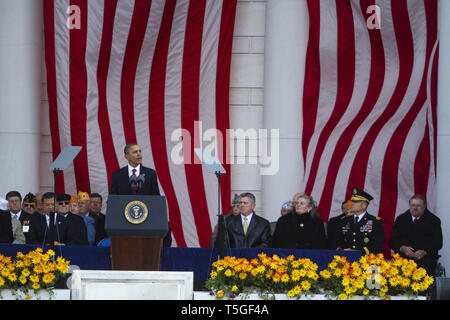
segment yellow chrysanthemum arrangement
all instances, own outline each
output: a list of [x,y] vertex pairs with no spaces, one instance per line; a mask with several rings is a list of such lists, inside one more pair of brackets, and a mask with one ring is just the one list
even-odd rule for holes
[[405,295],[413,298],[425,292],[435,280],[428,275],[424,268],[418,268],[415,261],[403,258],[396,254],[394,254],[391,260],[385,260],[383,254],[370,254],[362,257],[358,262],[348,262],[345,257],[335,256],[332,262],[329,264],[327,269],[320,271],[320,287],[324,289],[328,296],[333,297],[337,297],[342,300],[349,299],[353,299],[355,295],[363,296],[368,299],[371,297],[380,297],[388,300],[390,296],[401,295]]
[[250,293],[257,293],[261,298],[268,299],[273,298],[273,293],[285,293],[291,298],[298,298],[306,294],[313,292],[317,287],[319,276],[317,272],[318,266],[309,259],[296,259],[292,254],[285,258],[281,258],[277,255],[269,257],[264,253],[260,253],[257,258],[251,259],[250,261],[245,258],[227,257],[218,260],[212,264],[212,271],[206,285],[218,299],[223,298],[235,298],[239,296],[244,297]]
[[7,289],[27,291],[29,289],[36,291],[43,289],[49,290],[63,276],[67,273],[70,262],[61,257],[54,259],[55,253],[53,250],[48,250],[45,254],[41,248],[37,249],[26,254],[26,255],[21,252],[17,252],[16,258],[12,261],[11,257],[6,257],[0,254],[0,294],[2,289]]

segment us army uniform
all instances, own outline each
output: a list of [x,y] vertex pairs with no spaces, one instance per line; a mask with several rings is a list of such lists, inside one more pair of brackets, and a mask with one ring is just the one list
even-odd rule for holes
[[[382,253],[383,251],[385,238],[384,229],[380,218],[373,216],[366,211],[359,215],[351,215],[346,217],[342,217],[334,241],[334,248],[339,250],[346,249],[360,250],[363,255],[371,253]],[[355,203],[362,202],[369,204],[373,197],[364,191],[353,187],[352,192],[352,196],[350,200]]]
[[385,238],[384,229],[380,218],[372,216],[366,212],[359,222],[355,223],[353,215],[341,218],[340,227],[340,232],[336,232],[336,238],[334,247],[338,250],[347,249],[360,250],[363,255],[371,253],[382,253],[383,251]]

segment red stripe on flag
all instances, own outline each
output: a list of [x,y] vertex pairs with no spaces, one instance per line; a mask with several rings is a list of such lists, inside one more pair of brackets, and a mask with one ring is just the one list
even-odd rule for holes
[[[321,214],[321,218],[325,221],[328,221],[332,198],[338,172],[344,157],[347,152],[356,132],[372,111],[379,97],[383,84],[385,72],[385,62],[383,45],[380,30],[374,29],[368,31],[371,45],[371,69],[368,87],[364,101],[359,111],[343,132],[335,147],[330,161],[324,186],[318,209]],[[373,3],[373,0],[367,1],[361,0],[361,9],[362,13],[366,13],[366,8]]]
[[[49,105],[49,119],[52,144],[52,152],[53,160],[55,160],[61,151],[58,117],[57,92],[56,79],[55,53],[54,6],[54,0],[44,0],[43,4],[44,22],[45,52],[45,59],[47,75],[47,90]],[[56,185],[56,193],[65,193],[64,181],[64,177],[61,171],[57,178]]]
[[[383,210],[380,210],[379,216],[383,218],[383,225],[387,236],[390,236],[395,218],[397,204],[398,190],[398,176],[400,164],[400,160],[407,134],[410,130],[417,115],[424,104],[426,99],[427,80],[430,56],[434,45],[437,33],[437,26],[433,23],[427,23],[427,42],[425,66],[421,84],[417,97],[410,109],[393,134],[386,151],[386,157],[383,163],[380,202],[383,206]],[[437,16],[436,7],[427,2],[425,5],[426,21],[435,21]],[[402,37],[408,38],[413,36],[410,29],[405,27],[410,26],[408,17],[406,24],[398,25],[394,22],[396,34],[400,35],[400,29],[397,33],[397,28],[402,28]],[[407,3],[403,2],[404,7],[401,5],[397,7],[393,5],[393,17],[402,12],[407,12]],[[386,241],[384,253],[388,255],[391,253]]]
[[81,28],[70,30],[70,56],[69,60],[70,78],[70,117],[71,139],[72,145],[83,147],[74,161],[75,177],[77,190],[81,190],[90,193],[90,185],[88,167],[87,149],[86,126],[87,116],[86,107],[87,85],[87,74],[85,60],[87,33],[87,0],[72,0],[70,5],[75,5],[80,8]]
[[[202,0],[200,1],[190,1],[188,10],[183,55],[182,77],[181,98],[181,127],[189,131],[191,137],[195,137],[194,132],[194,121],[199,121],[199,76],[201,56],[203,27],[206,1]],[[205,247],[209,246],[212,232],[208,211],[204,186],[202,168],[201,164],[196,164],[193,162],[184,164],[187,185],[195,223],[200,246]],[[199,141],[191,140],[191,150],[190,154],[194,154],[193,149],[199,146]]]
[[[422,195],[426,197],[427,193],[429,176],[431,158],[430,151],[430,136],[429,127],[427,119],[425,119],[426,125],[424,132],[424,136],[417,152],[417,155],[414,164],[414,193]],[[428,110],[425,114],[428,115]]]
[[176,0],[168,0],[165,4],[164,11],[161,23],[151,70],[149,90],[149,129],[153,155],[156,170],[168,203],[169,217],[173,234],[177,243],[178,247],[186,247],[186,242],[184,238],[180,210],[170,175],[166,146],[165,129],[165,116],[164,112],[165,92],[166,70],[168,51],[173,18],[176,4]]
[[308,0],[307,4],[308,6],[310,22],[309,37],[306,56],[304,89],[303,96],[303,121],[302,144],[304,164],[306,170],[306,162],[309,143],[314,132],[316,122],[319,99],[320,85],[320,74],[321,70],[320,63],[320,54],[319,50],[320,42],[320,1],[314,0]]
[[[401,0],[390,3],[392,6],[392,13],[398,50],[399,68],[399,74],[397,83],[393,94],[388,104],[383,112],[373,124],[366,134],[360,145],[355,157],[346,188],[348,198],[351,194],[351,188],[356,187],[362,189],[364,188],[368,162],[374,143],[384,125],[394,115],[402,101],[405,95],[411,76],[412,69],[414,61],[414,51],[407,7],[405,1]],[[389,161],[389,156],[387,153],[384,161]]]
[[310,172],[305,190],[305,194],[311,194],[318,171],[321,158],[327,142],[335,128],[341,119],[346,110],[352,96],[355,76],[355,44],[354,29],[353,21],[353,16],[350,2],[336,1],[337,29],[337,52],[338,56],[337,75],[337,89],[336,102],[331,115],[328,121],[321,132],[315,150]]
[[[230,72],[232,44],[236,7],[237,0],[223,0],[219,40],[216,77],[216,124],[217,128],[222,134],[225,139],[229,139],[226,133],[229,128],[229,92]],[[229,144],[222,142],[222,147],[218,144],[219,155],[219,159],[223,159],[223,166],[227,173],[221,177],[221,186],[222,213],[228,213],[231,207],[230,203],[231,196],[230,192],[231,188],[231,169],[229,155],[230,155]]]
[[114,20],[118,0],[107,0],[104,5],[103,26],[99,55],[97,73],[98,99],[99,99],[98,114],[98,123],[101,137],[103,154],[105,163],[108,182],[107,186],[110,186],[112,173],[119,168],[119,163],[115,151],[108,112],[107,99],[107,81],[112,43],[113,34]]
[[140,53],[146,31],[149,14],[150,13],[151,1],[136,1],[135,4],[126,46],[123,63],[121,77],[121,97],[122,117],[125,139],[126,143],[133,143],[137,142],[134,117],[134,91],[136,71]]

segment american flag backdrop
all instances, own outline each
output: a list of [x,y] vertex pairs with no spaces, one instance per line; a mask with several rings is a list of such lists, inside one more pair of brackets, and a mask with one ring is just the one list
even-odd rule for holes
[[[326,221],[331,217],[340,214],[341,202],[348,198],[353,187],[363,189],[375,197],[368,209],[369,213],[382,218],[387,240],[390,235],[395,217],[408,209],[408,200],[414,194],[421,194],[427,197],[429,209],[434,210],[436,178],[436,117],[438,38],[438,0],[350,0],[322,1],[308,0],[310,24],[303,103],[303,153],[305,164],[304,190],[318,201],[320,216]],[[374,5],[378,5],[378,28],[373,26]]]
[[[232,39],[236,6],[236,0],[94,0],[44,0],[45,55],[53,158],[67,145],[83,146],[72,166],[57,179],[57,191],[75,194],[79,190],[107,195],[112,172],[127,164],[122,150],[127,143],[137,142],[143,150],[143,165],[156,169],[161,191],[166,197],[173,238],[177,246],[208,247],[212,230],[217,220],[217,178],[207,173],[200,164],[175,164],[171,159],[171,153],[179,141],[173,141],[172,134],[176,129],[182,128],[191,134],[191,160],[194,156],[193,148],[201,146],[201,137],[195,139],[196,121],[201,121],[202,131],[213,127],[224,133],[229,126],[229,80]],[[228,212],[230,204],[230,174],[222,176],[222,211]],[[224,163],[225,169],[230,172],[228,164]]]

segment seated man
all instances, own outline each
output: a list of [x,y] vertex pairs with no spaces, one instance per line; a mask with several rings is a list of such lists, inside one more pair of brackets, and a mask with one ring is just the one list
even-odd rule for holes
[[269,221],[259,216],[254,212],[255,204],[255,196],[251,193],[242,193],[240,196],[240,215],[231,215],[226,221],[226,225],[225,246],[228,246],[232,248],[269,247],[271,242],[270,227]]
[[331,246],[333,246],[333,240],[336,236],[336,232],[340,231],[339,230],[339,225],[341,221],[342,220],[346,217],[353,214],[353,213],[354,212],[350,211],[351,207],[351,203],[348,199],[348,201],[343,201],[341,205],[341,214],[332,218],[330,218],[328,222],[327,227],[328,247],[331,249],[335,249]]
[[13,232],[12,228],[11,217],[9,213],[2,210],[0,210],[0,243],[12,243],[14,239],[13,236]]
[[342,218],[334,237],[331,247],[338,250],[360,250],[364,256],[365,255],[372,253],[378,254],[383,252],[385,238],[384,229],[382,223],[381,218],[370,215],[367,211],[368,206],[373,197],[365,191],[354,188],[352,189],[351,206],[350,210],[353,214]]
[[[43,214],[35,214],[31,215],[31,219],[28,237],[27,238],[27,243],[34,244],[49,244],[51,239],[50,232],[50,216],[52,211],[53,213],[55,206],[55,194],[51,192],[47,192],[42,195],[43,210]],[[66,222],[62,216],[55,214],[54,217],[54,245],[62,245],[65,238],[65,234],[67,227]]]
[[390,238],[388,243],[391,249],[405,258],[414,259],[419,267],[424,267],[429,275],[434,276],[436,266],[438,257],[438,251],[442,248],[443,240],[440,219],[437,217],[426,208],[426,201],[424,197],[420,195],[414,195],[409,201],[409,210],[400,215],[396,218]]
[[66,231],[64,234],[64,239],[62,239],[63,243],[67,245],[88,245],[87,230],[83,218],[77,215],[70,212],[70,204],[71,196],[68,194],[58,194],[56,197],[56,210],[59,216],[63,217],[66,223]]

